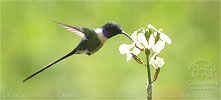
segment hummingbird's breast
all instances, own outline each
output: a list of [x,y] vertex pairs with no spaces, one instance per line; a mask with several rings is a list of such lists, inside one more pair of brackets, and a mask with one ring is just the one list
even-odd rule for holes
[[87,30],[85,30],[86,37],[84,39],[83,37],[80,43],[79,43],[77,47],[77,52],[75,53],[80,54],[86,54],[90,55],[98,51],[103,45],[103,43],[99,38],[96,32],[94,31],[96,30],[89,29]]

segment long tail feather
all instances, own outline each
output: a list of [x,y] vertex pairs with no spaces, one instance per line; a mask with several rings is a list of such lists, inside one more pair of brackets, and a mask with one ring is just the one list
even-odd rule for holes
[[36,75],[45,70],[53,65],[66,58],[74,54],[75,54],[76,50],[73,50],[73,51],[64,56],[57,60],[49,64],[38,71],[34,73],[28,77],[23,80],[23,84],[25,82]]

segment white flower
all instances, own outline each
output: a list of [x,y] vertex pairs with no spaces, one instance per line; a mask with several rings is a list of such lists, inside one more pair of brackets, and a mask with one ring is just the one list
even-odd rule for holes
[[155,69],[161,68],[165,63],[163,58],[157,57],[155,56],[157,55],[153,55],[150,59],[149,65],[150,64],[152,64]]
[[[134,47],[136,45],[134,44],[122,44],[121,46],[120,44],[119,50],[121,54],[126,54],[127,56],[126,57],[126,61],[128,61],[132,58],[132,54],[131,53],[135,54],[133,55],[137,55],[141,52],[140,51],[138,48]],[[130,51],[131,48],[135,48],[132,50],[134,51]]]
[[[142,50],[146,49],[150,49],[152,46],[153,45],[154,45],[155,40],[153,36],[149,39],[149,43],[148,43],[144,34],[145,32],[144,28],[142,32],[143,33],[137,33],[137,31],[134,31],[134,33],[132,33],[131,37],[134,42],[134,43],[138,48]],[[151,43],[151,45],[148,44]]]
[[125,44],[121,44],[123,45],[120,45],[119,50],[121,54],[125,54],[129,53],[129,50],[135,46],[133,44],[129,45]]
[[136,56],[140,53],[140,49],[139,49],[135,47],[134,47],[133,51],[129,51],[129,54],[128,52],[126,58],[128,59],[125,61],[129,61],[133,56],[132,54],[136,55]]
[[134,56],[132,54],[136,55],[136,56],[141,52],[140,49],[139,49],[135,47],[134,47],[133,51],[129,51],[127,54],[126,59],[126,61],[128,61]]
[[[126,54],[127,56],[127,61],[128,61],[134,56],[132,55],[136,55],[136,56],[142,51],[146,49],[150,50],[152,47],[152,51],[153,49],[155,55],[156,55],[160,52],[163,48],[164,50],[165,42],[169,44],[171,44],[171,40],[166,34],[162,33],[162,29],[156,29],[153,25],[149,24],[147,29],[144,29],[142,28],[137,31],[134,31],[131,35],[131,39],[132,37],[133,43],[131,44],[122,44],[119,48],[120,53],[122,54]],[[148,30],[151,29],[155,31],[152,35],[151,33],[150,36],[146,38],[144,34],[145,34],[146,31],[150,31]],[[155,39],[157,36],[157,42]],[[130,50],[133,49],[132,51]],[[148,42],[147,40],[148,38]]]
[[162,49],[163,51],[163,49],[165,45],[165,41],[160,40],[159,39],[155,45],[153,45],[152,49],[157,55]]
[[135,45],[137,42],[137,31],[134,31],[134,33],[132,33],[131,37],[134,42],[133,44],[124,44],[120,45],[119,50],[121,54],[125,54],[129,53],[130,49],[134,47],[135,47]]
[[134,56],[131,54],[138,55],[140,53],[140,49],[139,49],[135,47],[134,47],[133,51],[129,51],[129,52],[125,54],[127,54],[126,59],[126,61],[128,61]]
[[[140,52],[140,50],[141,48],[142,49],[145,48],[141,45],[140,44],[142,41],[141,42],[137,35],[137,31],[134,31],[134,33],[132,33],[131,37],[134,42],[133,44],[124,44],[120,45],[119,50],[121,54],[126,54],[127,56],[126,57],[126,61],[129,61],[132,57],[133,56],[131,53],[135,54],[134,55],[138,55]],[[132,49],[133,47],[133,51],[130,51],[130,49]],[[139,47],[140,48],[140,49],[139,50],[137,47]],[[135,48],[135,44],[136,44],[137,48],[136,46]]]
[[169,44],[171,44],[171,40],[166,34],[162,33],[161,32],[160,37],[163,41],[165,41]]
[[154,36],[158,35],[157,34],[156,32],[158,32],[160,35],[160,39],[168,43],[169,44],[171,44],[171,39],[164,33],[160,30],[158,30],[152,25],[150,23],[147,27],[154,30],[155,31],[156,31],[155,33],[154,31]]
[[149,49],[153,47],[155,43],[155,39],[152,33],[149,38],[149,42],[148,40],[149,44],[148,50]]
[[[127,60],[125,61],[129,61],[132,57],[133,55],[131,54],[137,55],[142,51],[140,50],[145,50],[145,48],[146,48],[150,49],[151,48],[147,46],[149,46],[145,36],[143,33],[137,33],[137,31],[134,31],[131,36],[131,37],[134,42],[133,44],[124,44],[120,45],[119,50],[121,54],[127,54],[126,58]],[[130,51],[130,49],[132,49],[133,47],[133,51]]]
[[144,34],[143,33],[139,33],[137,37],[138,37],[138,40],[136,45],[141,49],[143,49],[143,50],[148,47],[148,43]]

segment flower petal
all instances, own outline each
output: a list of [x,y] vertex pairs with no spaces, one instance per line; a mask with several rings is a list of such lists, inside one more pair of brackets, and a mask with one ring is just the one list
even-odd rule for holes
[[134,31],[131,35],[132,40],[135,42],[137,42],[137,31]]
[[171,40],[166,34],[162,33],[161,32],[160,37],[163,41],[165,41],[169,44],[171,44]]
[[[155,55],[151,57],[150,60],[149,64],[152,64],[155,69],[162,68],[162,67],[165,63],[163,58],[157,57],[155,57]],[[155,58],[157,59],[154,59]]]
[[157,36],[157,32],[154,32],[154,36],[156,37]]
[[155,56],[152,56],[150,59],[149,64],[150,64],[155,68],[156,68],[156,64],[155,59],[154,61]]
[[148,40],[149,44],[149,48],[148,49],[152,48],[153,47],[155,43],[155,39],[152,33],[149,38],[149,42]]
[[160,31],[156,29],[153,25],[149,24],[148,23],[148,28],[152,29],[158,32],[158,33],[162,33]]
[[144,46],[141,45],[141,43],[137,43],[136,45],[139,49],[144,50],[145,49]]
[[142,43],[145,48],[147,48],[148,44],[148,43],[144,34],[143,33],[139,33],[138,36],[138,43]]
[[157,57],[156,58],[157,66],[158,68],[162,68],[162,67],[165,63],[163,58]]
[[134,48],[134,44],[129,45],[127,44],[122,44],[121,46],[120,44],[119,50],[121,54],[125,54],[129,53],[129,51],[133,46]]
[[131,53],[127,53],[126,60],[127,61],[128,61],[132,58],[132,54]]
[[133,53],[135,55],[137,55],[141,52],[140,49],[139,49],[135,47],[134,47],[133,51],[130,52]]
[[163,49],[165,45],[165,41],[159,40],[158,41],[153,47],[152,46],[153,51],[157,54]]

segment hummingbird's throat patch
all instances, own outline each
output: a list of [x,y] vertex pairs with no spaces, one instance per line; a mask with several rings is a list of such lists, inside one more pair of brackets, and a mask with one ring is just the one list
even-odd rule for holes
[[104,35],[104,34],[101,28],[97,28],[96,30],[95,28],[95,31],[99,40],[103,43],[105,43],[108,38],[105,36]]

